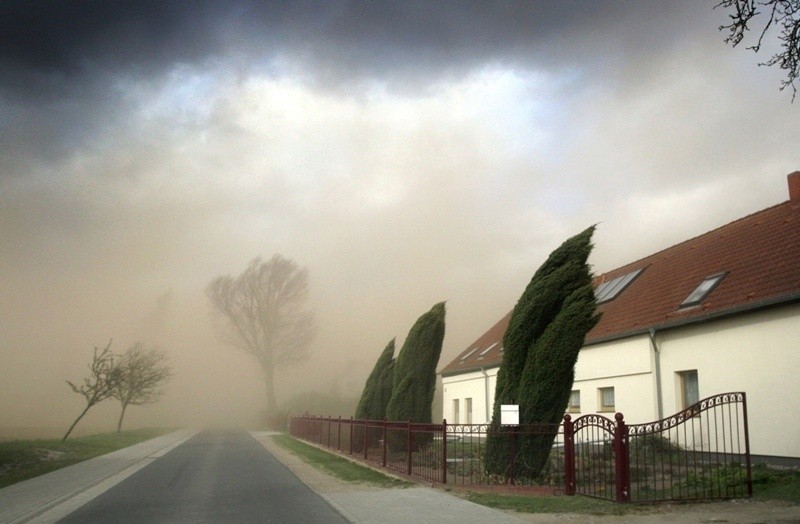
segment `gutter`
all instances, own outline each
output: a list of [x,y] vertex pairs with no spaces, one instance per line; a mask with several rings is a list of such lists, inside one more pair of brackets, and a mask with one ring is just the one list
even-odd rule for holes
[[480,370],[484,377],[485,409],[485,420],[487,424],[490,422],[489,407],[489,377],[484,367],[481,367]]
[[654,327],[649,330],[649,338],[654,354],[654,369],[656,385],[656,395],[657,417],[658,420],[663,419],[663,403],[661,374],[660,357],[660,349],[656,340],[656,331]]

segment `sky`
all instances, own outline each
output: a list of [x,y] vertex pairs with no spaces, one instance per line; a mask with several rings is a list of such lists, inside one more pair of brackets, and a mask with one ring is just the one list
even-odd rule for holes
[[[535,270],[563,240],[597,223],[591,263],[597,275],[789,198],[785,175],[800,168],[797,146],[800,108],[780,86],[781,70],[757,65],[767,59],[771,43],[758,53],[728,46],[720,29],[728,14],[712,2],[452,2],[332,2],[11,1],[0,7],[0,427],[67,427],[84,405],[64,382],[81,380],[95,345],[122,351],[137,341],[164,349],[176,373],[161,403],[129,410],[129,425],[256,424],[262,413],[263,384],[256,363],[220,338],[205,288],[215,276],[240,274],[251,259],[281,253],[310,271],[309,299],[320,329],[306,361],[278,372],[278,400],[303,392],[357,397],[375,360],[392,337],[401,343],[416,318],[440,301],[447,300],[446,332],[440,368],[511,309]],[[98,405],[85,426],[113,429],[116,406]]]

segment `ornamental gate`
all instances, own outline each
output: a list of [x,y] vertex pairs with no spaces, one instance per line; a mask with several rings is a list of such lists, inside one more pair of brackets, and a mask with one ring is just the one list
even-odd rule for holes
[[566,494],[579,494],[623,502],[633,501],[700,500],[752,497],[752,482],[745,392],[735,392],[716,395],[705,399],[676,414],[661,420],[643,424],[627,425],[622,414],[617,412],[614,420],[595,414],[579,417],[573,422],[568,414],[564,418]]

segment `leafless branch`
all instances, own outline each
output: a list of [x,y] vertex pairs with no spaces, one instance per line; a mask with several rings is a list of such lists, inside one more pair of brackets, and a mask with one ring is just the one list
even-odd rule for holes
[[[746,48],[759,53],[765,37],[774,25],[780,27],[780,50],[767,60],[758,65],[771,66],[777,66],[781,69],[786,71],[786,78],[781,83],[780,91],[791,86],[793,102],[797,93],[797,87],[795,83],[800,75],[800,0],[722,0],[714,7],[720,7],[733,11],[729,16],[731,23],[718,28],[729,33],[724,41],[735,47],[742,41],[746,32],[750,30],[750,22],[766,13],[767,17],[755,44]],[[764,8],[763,13],[759,8]]]

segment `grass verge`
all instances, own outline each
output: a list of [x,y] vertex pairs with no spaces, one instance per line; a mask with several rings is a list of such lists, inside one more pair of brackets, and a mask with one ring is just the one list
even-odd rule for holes
[[362,465],[353,462],[344,458],[309,445],[287,435],[276,435],[270,438],[278,444],[311,465],[343,481],[355,483],[364,483],[381,487],[409,487],[412,483],[389,476]]
[[0,488],[28,479],[147,440],[171,431],[167,429],[141,429],[135,430],[73,438],[63,441],[59,439],[12,440],[0,442]]
[[753,467],[752,471],[754,499],[763,500],[783,500],[796,503],[800,503],[800,470],[771,468],[763,465],[758,465]]

